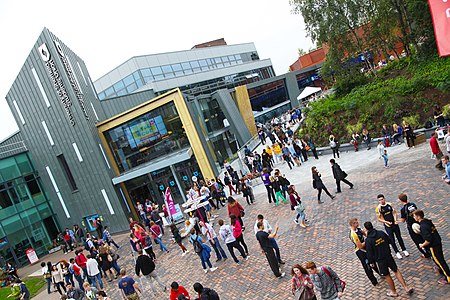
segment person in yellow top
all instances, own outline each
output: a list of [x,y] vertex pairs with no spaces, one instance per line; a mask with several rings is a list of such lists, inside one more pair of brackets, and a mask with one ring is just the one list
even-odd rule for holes
[[282,161],[282,150],[279,144],[277,143],[276,143],[272,145],[272,148],[273,154],[275,158],[275,163],[278,163]]
[[376,209],[376,214],[379,222],[384,223],[386,233],[387,233],[391,240],[391,245],[396,254],[397,259],[402,259],[402,255],[400,254],[399,250],[396,245],[395,241],[395,237],[396,237],[401,248],[405,256],[408,257],[409,255],[408,251],[407,251],[403,240],[401,236],[400,228],[398,224],[396,211],[390,203],[386,202],[385,198],[383,194],[379,194],[377,197],[379,204]]
[[377,279],[374,275],[373,270],[379,274],[377,266],[375,265],[374,269],[371,268],[368,263],[367,254],[365,248],[365,232],[359,227],[359,223],[357,218],[351,218],[349,221],[350,228],[349,237],[355,247],[354,251],[356,255],[360,261],[368,278],[375,287],[378,283]]
[[272,150],[272,149],[268,144],[266,147],[266,151],[271,157],[273,153]]

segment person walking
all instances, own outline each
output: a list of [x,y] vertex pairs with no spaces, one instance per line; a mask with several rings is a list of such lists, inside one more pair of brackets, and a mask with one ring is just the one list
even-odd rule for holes
[[445,279],[438,280],[438,284],[450,284],[450,270],[448,265],[444,257],[442,244],[442,240],[434,224],[430,219],[426,219],[422,210],[417,210],[413,212],[414,219],[420,224],[420,231],[425,241],[418,245],[423,248],[429,247],[434,261],[440,269],[440,273],[444,275]]
[[305,264],[305,268],[308,272],[316,290],[321,294],[321,300],[332,300],[339,299],[342,297],[345,284],[339,277],[335,271],[329,266],[321,266],[319,269],[314,262],[310,261]]
[[242,227],[239,221],[235,215],[230,215],[230,220],[231,226],[233,230],[233,234],[236,240],[244,249],[247,257],[249,256],[248,252],[248,248],[244,240]]
[[142,271],[142,275],[148,278],[148,281],[153,293],[157,292],[153,283],[153,280],[157,282],[166,293],[167,289],[167,288],[161,280],[157,273],[156,272],[155,268],[156,268],[154,261],[147,255],[145,255],[142,249],[139,249],[138,254],[138,258],[136,259],[135,268],[135,273],[139,278]]
[[409,148],[415,148],[415,135],[413,130],[411,126],[405,121],[403,121],[404,135],[406,139],[406,144],[408,147]]
[[345,183],[350,186],[350,190],[351,188],[352,190],[354,185],[346,179],[347,175],[347,173],[342,170],[340,166],[336,163],[335,159],[330,159],[330,162],[334,179],[336,180],[336,185],[337,189],[336,193],[341,193],[341,181]]
[[333,158],[339,158],[339,146],[336,140],[334,135],[330,135],[329,138],[329,145],[333,153]]
[[349,220],[350,230],[349,237],[355,247],[354,251],[356,255],[360,261],[362,265],[366,275],[371,282],[374,287],[378,284],[378,279],[374,276],[373,269],[379,274],[378,268],[376,266],[372,269],[369,265],[367,259],[367,254],[365,248],[365,238],[363,230],[359,227],[359,223],[357,218],[352,218]]
[[194,291],[198,293],[198,300],[220,300],[220,298],[218,294],[215,290],[208,288],[203,287],[203,285],[197,282],[193,285]]
[[210,244],[213,248],[216,254],[217,259],[216,262],[227,259],[227,256],[225,252],[221,246],[216,234],[212,226],[208,223],[201,221],[200,220],[199,224],[201,228],[202,235],[206,236]]
[[[80,288],[80,289],[84,291],[83,284],[83,279],[82,275],[84,274],[85,277],[88,277],[88,283],[92,283],[91,282],[87,274],[87,268],[85,273],[82,272],[84,272],[82,268],[77,264],[74,258],[72,258],[68,261],[70,262],[69,267],[69,272],[73,272],[73,274]],[[68,288],[69,283],[65,286]],[[73,283],[72,286],[75,286]]]
[[142,290],[131,276],[128,276],[125,268],[122,268],[120,274],[122,277],[118,283],[118,287],[121,291],[123,298],[127,300],[139,300],[140,296],[138,295],[137,291],[141,294],[142,294]]
[[437,140],[437,132],[433,132],[429,142],[431,147],[432,153],[436,158],[438,162],[438,163],[434,166],[440,170],[444,170],[441,159],[443,156],[443,154],[440,148],[439,144]]
[[152,235],[153,238],[158,245],[159,243],[160,249],[160,251],[164,251],[168,253],[169,253],[169,251],[168,249],[162,241],[162,235],[161,231],[160,226],[156,225],[155,222],[151,221],[150,224],[150,231]]
[[93,223],[93,227],[95,228],[97,233],[97,237],[100,238],[102,236],[103,230],[103,225],[101,219],[98,217],[96,217]]
[[[265,219],[263,215],[259,214],[255,223],[254,227],[254,231],[255,235],[259,231],[258,226],[258,222],[263,222],[264,227],[264,231],[269,234],[271,234],[273,230],[273,229],[267,219]],[[280,250],[275,238],[270,238],[270,240],[275,251],[275,254],[280,265],[285,264],[285,263],[281,258]]]
[[310,137],[308,141],[308,143],[307,141],[309,147],[313,154],[315,159],[318,160],[319,158],[317,152],[316,147],[312,139]]
[[170,226],[171,231],[173,236],[174,241],[178,244],[182,251],[182,256],[184,256],[189,252],[185,247],[182,242],[182,238],[180,233],[177,227],[173,222]]
[[255,199],[251,182],[247,177],[248,176],[244,176],[241,180],[241,187],[243,195],[246,199],[247,204],[249,205],[254,204]]
[[280,176],[274,176],[276,177],[270,176],[270,179],[272,183],[273,189],[275,193],[275,206],[278,206],[279,201],[279,197],[285,203],[287,203],[287,201],[285,197],[283,195],[282,187],[283,183],[281,178],[280,180]]
[[240,262],[235,255],[234,252],[233,248],[236,248],[240,253],[242,257],[246,260],[248,260],[248,259],[242,247],[236,240],[233,234],[233,230],[230,225],[226,225],[222,219],[218,219],[218,223],[220,227],[219,231],[219,235],[221,239],[226,245],[231,256],[235,262],[235,263],[240,264]]
[[197,235],[195,229],[191,229],[189,241],[193,246],[195,252],[199,257],[201,261],[202,267],[205,273],[209,272],[208,271],[208,267],[209,267],[209,271],[213,272],[218,269],[216,268],[218,267],[213,267],[211,262],[210,260],[211,254],[210,256],[211,251],[210,247],[203,243],[203,241],[201,237]]
[[256,238],[258,241],[262,250],[263,255],[265,255],[267,260],[274,275],[278,278],[283,278],[286,274],[280,272],[278,260],[274,252],[273,242],[270,240],[276,237],[278,231],[278,227],[275,228],[275,231],[269,234],[264,230],[264,223],[261,221],[257,223],[258,230],[256,233]]
[[102,237],[103,241],[105,241],[110,247],[112,243],[117,249],[120,249],[120,247],[113,239],[110,233],[109,232],[109,227],[105,225]]
[[372,222],[365,222],[364,226],[366,230],[367,237],[365,241],[368,262],[371,267],[375,267],[377,265],[381,276],[385,279],[391,291],[386,295],[389,297],[398,297],[398,294],[396,290],[395,285],[390,274],[389,269],[393,271],[397,279],[403,287],[408,295],[410,295],[414,292],[414,288],[410,288],[406,283],[391,254],[391,251],[388,245],[392,242],[389,237],[384,231],[374,230]]
[[295,300],[315,300],[317,299],[314,292],[314,286],[312,281],[307,270],[298,264],[294,264],[291,270],[292,281],[291,286],[292,293]]
[[282,148],[282,156],[284,161],[287,162],[288,165],[291,170],[294,165],[293,161],[292,160],[292,156],[290,151],[287,145],[288,144],[284,144]]
[[170,296],[170,300],[176,300],[180,299],[180,295],[184,296],[184,299],[190,299],[190,296],[187,290],[182,286],[178,284],[179,283],[175,281],[171,283]]
[[138,252],[139,249],[143,249],[151,259],[156,260],[156,255],[153,250],[153,243],[151,238],[149,234],[147,233],[145,233],[141,238],[139,241],[141,246],[134,251]]
[[397,247],[395,242],[395,238],[397,238],[399,244],[405,256],[408,257],[409,255],[408,251],[407,251],[403,240],[401,236],[401,232],[398,223],[397,218],[397,214],[396,209],[392,207],[391,203],[387,202],[383,194],[379,194],[377,197],[379,203],[376,208],[376,212],[377,218],[380,223],[384,224],[385,230],[390,238],[392,247],[395,252],[398,259],[402,259],[402,256],[399,251]]
[[44,279],[46,280],[47,284],[47,290],[48,294],[51,294],[51,290],[52,276],[51,271],[52,273],[52,266],[51,262],[47,262],[47,264],[44,262],[42,262],[41,265],[41,272]]
[[91,284],[96,286],[98,290],[103,290],[103,284],[97,260],[91,255],[88,255],[87,258],[86,269],[87,267],[87,275],[89,276]]
[[320,174],[315,166],[314,165],[311,169],[312,173],[313,183],[313,188],[318,190],[318,197],[317,195],[318,203],[320,204],[324,202],[320,200],[320,199],[322,191],[323,189],[327,195],[333,200],[336,197],[332,195],[331,195],[324,184],[321,178],[321,174]]
[[231,178],[228,173],[229,172],[224,172],[224,183],[229,189],[229,196],[232,196],[233,192],[236,194],[237,194],[237,192],[235,188],[233,187],[232,183]]
[[297,215],[294,221],[297,224],[299,224],[299,218],[300,220],[300,226],[303,228],[310,226],[306,224],[306,222],[305,209],[302,203],[301,198],[298,194],[296,190],[294,185],[290,185],[288,189],[288,192],[291,204],[291,209],[296,211]]
[[423,248],[419,246],[421,244],[425,242],[421,234],[414,233],[413,227],[412,229],[413,224],[417,223],[414,218],[413,213],[418,209],[417,205],[411,202],[408,202],[408,196],[403,193],[398,195],[399,202],[403,205],[400,211],[400,217],[398,221],[404,223],[406,222],[408,232],[411,238],[421,254],[421,258],[431,258],[431,253],[429,247],[425,247]]
[[117,278],[117,275],[113,275],[113,271],[111,270],[113,267],[112,262],[113,264],[113,259],[111,255],[107,252],[107,250],[104,246],[100,246],[99,249],[99,253],[98,258],[101,263],[101,268],[108,279],[108,283],[113,281],[113,276]]
[[228,204],[228,215],[230,218],[232,214],[233,215],[239,220],[240,224],[243,228],[244,231],[245,229],[245,227],[242,218],[244,215],[245,214],[244,209],[241,205],[237,200],[230,196],[230,197],[227,198]]
[[269,203],[275,202],[275,194],[273,188],[272,182],[270,179],[271,176],[268,168],[263,168],[262,174],[261,177],[267,192]]
[[57,265],[54,265],[53,264],[51,273],[52,277],[52,281],[58,292],[61,296],[63,294],[61,290],[61,289],[65,291],[63,292],[66,293],[66,287],[64,283],[64,279],[61,268],[58,268]]

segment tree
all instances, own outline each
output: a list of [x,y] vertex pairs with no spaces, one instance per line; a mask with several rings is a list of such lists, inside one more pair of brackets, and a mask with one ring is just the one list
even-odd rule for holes
[[308,53],[303,49],[302,48],[298,48],[298,55],[299,57],[304,55]]

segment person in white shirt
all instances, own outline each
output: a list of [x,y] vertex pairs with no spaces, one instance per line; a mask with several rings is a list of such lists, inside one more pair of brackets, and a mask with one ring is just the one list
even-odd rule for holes
[[240,262],[235,255],[233,249],[234,248],[238,249],[242,257],[246,260],[248,260],[248,258],[244,251],[244,250],[240,244],[236,241],[236,239],[233,234],[233,229],[228,224],[224,224],[224,220],[220,219],[218,221],[219,226],[221,226],[219,230],[219,235],[221,239],[226,245],[230,254],[235,262],[240,265]]
[[216,234],[212,226],[208,223],[201,221],[200,220],[199,225],[200,225],[202,234],[207,237],[208,240],[213,248],[214,248],[217,258],[216,262],[227,259],[227,256],[225,252],[221,246]]
[[450,126],[448,129],[448,133],[445,135],[444,140],[445,140],[447,153],[450,154]]
[[[255,234],[259,231],[258,227],[258,223],[263,221],[264,229],[263,231],[269,234],[271,234],[273,229],[272,228],[269,222],[265,219],[264,218],[262,214],[257,215],[257,219],[254,226],[254,230]],[[285,263],[281,258],[280,251],[277,243],[275,239],[276,238],[269,238],[269,239],[272,243],[273,248],[274,248],[277,259],[279,264],[285,264]]]
[[381,159],[384,153],[385,147],[384,148],[383,141],[381,140],[378,141],[377,150],[379,155],[379,159]]
[[94,258],[90,255],[88,255],[87,258],[86,267],[88,275],[90,280],[93,285],[96,285],[98,290],[102,290],[103,288],[103,283],[101,277],[99,268],[98,263],[95,258]]

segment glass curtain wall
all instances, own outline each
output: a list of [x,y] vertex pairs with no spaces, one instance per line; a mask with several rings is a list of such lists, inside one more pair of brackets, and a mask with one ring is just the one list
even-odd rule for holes
[[13,255],[8,247],[4,247],[0,248],[0,254],[6,260],[14,263],[27,264],[28,260],[25,253],[27,249],[34,248],[38,256],[46,255],[59,230],[54,214],[45,193],[39,177],[32,165],[27,153],[23,153],[15,156],[0,160],[0,239],[6,237],[19,262],[15,262]]
[[176,108],[173,102],[170,102],[119,126],[105,132],[105,137],[121,173],[157,158],[165,156],[189,146],[189,142]]

